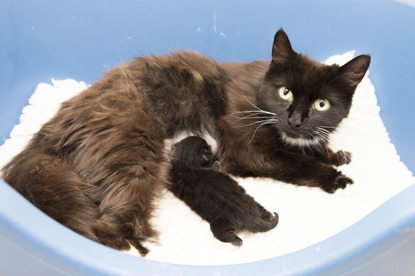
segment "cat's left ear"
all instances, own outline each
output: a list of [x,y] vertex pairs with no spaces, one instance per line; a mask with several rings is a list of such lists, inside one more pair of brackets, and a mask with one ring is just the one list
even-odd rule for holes
[[360,55],[339,68],[338,74],[339,74],[346,80],[354,87],[358,87],[357,86],[363,78],[367,71],[370,64],[371,59],[370,55]]

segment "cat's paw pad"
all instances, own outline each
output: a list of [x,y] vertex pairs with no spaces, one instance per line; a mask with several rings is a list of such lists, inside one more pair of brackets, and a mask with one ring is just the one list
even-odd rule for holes
[[353,180],[350,178],[346,176],[339,171],[335,174],[334,182],[329,183],[328,185],[324,185],[322,186],[323,190],[324,190],[329,193],[333,193],[338,189],[345,189],[347,185],[352,184],[353,184]]
[[339,171],[339,175],[336,178],[335,186],[336,184],[338,188],[340,188],[344,189],[349,184],[353,184],[354,181],[350,178],[344,175],[340,172]]
[[339,150],[341,151],[337,151],[336,156],[336,160],[334,160],[334,164],[337,166],[345,165],[350,163],[352,159],[352,154],[350,152],[346,151],[345,151]]

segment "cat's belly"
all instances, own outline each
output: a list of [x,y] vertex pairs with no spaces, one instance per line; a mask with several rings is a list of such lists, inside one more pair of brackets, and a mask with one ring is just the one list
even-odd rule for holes
[[164,140],[165,149],[165,153],[168,158],[174,145],[187,137],[192,136],[198,136],[202,138],[208,143],[212,150],[213,154],[217,155],[218,149],[218,141],[210,135],[207,131],[203,131],[200,133],[198,133],[190,131],[180,131],[175,134],[172,138]]

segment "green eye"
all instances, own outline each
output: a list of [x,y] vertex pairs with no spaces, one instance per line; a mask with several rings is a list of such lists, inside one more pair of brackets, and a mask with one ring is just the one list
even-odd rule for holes
[[279,88],[278,91],[280,97],[285,100],[290,101],[293,99],[293,95],[291,91],[287,87],[283,86]]
[[328,100],[324,98],[321,98],[317,100],[314,103],[314,108],[319,111],[325,111],[329,109],[331,105],[329,101]]

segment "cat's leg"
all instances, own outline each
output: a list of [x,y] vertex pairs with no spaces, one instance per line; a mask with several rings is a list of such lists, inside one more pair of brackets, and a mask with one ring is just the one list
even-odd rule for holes
[[217,219],[216,219],[210,223],[210,227],[213,234],[217,239],[223,242],[226,242],[231,243],[236,246],[241,246],[243,242],[235,233],[236,229],[235,228],[229,221],[219,218]]
[[239,159],[241,161],[231,160],[225,160],[227,165],[226,170],[230,173],[243,177],[246,176],[269,177],[278,180],[298,185],[302,185],[312,187],[319,187],[329,193],[333,193],[339,188],[344,189],[348,184],[352,184],[353,180],[339,171],[332,165],[326,164],[314,158],[281,150],[271,154],[265,155],[261,155],[257,153],[252,153],[249,158]]
[[66,162],[55,156],[45,154],[38,152],[24,151],[13,159],[4,169],[3,174],[4,180],[8,183],[35,205],[44,212],[59,222],[78,233],[99,243],[100,241],[93,231],[92,226],[94,222],[98,217],[98,208],[90,199],[83,194],[82,189],[88,186],[71,168]]
[[142,179],[134,178],[120,185],[117,182],[116,186],[106,195],[99,207],[100,218],[96,222],[93,227],[97,235],[105,245],[121,250],[129,249],[128,241],[139,251],[139,253],[144,256],[148,253],[148,249],[143,246],[141,242],[149,238],[154,237],[157,233],[152,228],[149,221],[153,210],[153,200],[156,194],[150,195],[139,186],[152,185],[152,183]]
[[[95,232],[105,245],[121,250],[129,249],[130,247],[126,241],[130,242],[139,252],[143,256],[148,253],[148,249],[142,245],[142,241],[155,236],[157,233],[152,228],[149,222],[153,208],[152,203],[148,198],[140,202],[140,198],[139,194],[143,192],[137,186],[145,184],[135,180],[136,183],[130,183],[116,191],[119,195],[112,194],[106,197],[100,207],[100,217],[96,222],[94,226]],[[131,185],[133,187],[127,187]]]
[[124,234],[123,235],[122,221],[114,217],[106,215],[101,215],[99,219],[92,225],[93,229],[99,239],[100,239],[101,243],[109,247],[119,250],[126,250],[130,249],[130,246]]
[[147,255],[149,251],[147,248],[142,245],[142,242],[146,241],[144,239],[132,236],[133,237],[127,240],[140,252],[140,254],[143,256]]
[[318,159],[327,164],[329,164],[337,166],[345,165],[350,163],[352,159],[352,154],[349,152],[340,150],[336,152],[333,151],[329,148],[327,148],[325,152],[321,152],[323,153],[318,157]]
[[331,165],[326,164],[304,156],[286,152],[282,152],[278,159],[281,163],[285,163],[279,170],[273,173],[271,177],[291,183],[313,187],[319,187],[329,193],[333,193],[338,189],[344,189],[349,184],[353,184],[353,180],[346,176]]
[[94,228],[96,235],[107,245],[119,249],[128,249],[125,245],[128,241],[143,255],[149,252],[141,243],[142,241],[157,235],[157,233],[152,227],[150,223],[152,212],[154,208],[154,201],[166,182],[166,170],[162,164],[163,158],[161,149],[163,148],[162,142],[152,141],[137,134],[133,144],[129,144],[127,140],[123,144],[123,146],[111,151],[111,154],[106,156],[105,171],[101,173],[104,176],[100,185],[101,192],[104,196],[98,208],[100,217],[95,223]]

